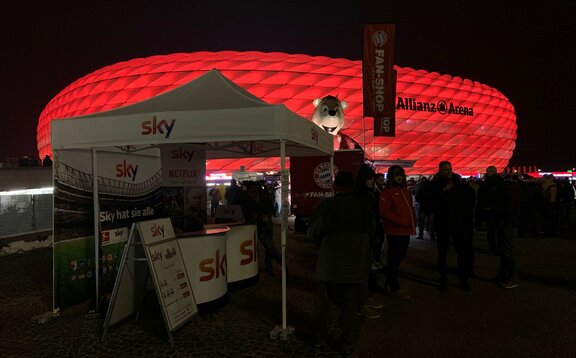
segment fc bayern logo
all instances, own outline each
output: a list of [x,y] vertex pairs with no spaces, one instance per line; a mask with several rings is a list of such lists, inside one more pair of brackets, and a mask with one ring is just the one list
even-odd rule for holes
[[382,47],[383,46],[387,43],[388,39],[388,34],[384,31],[381,30],[377,31],[373,34],[372,39],[373,43],[378,47]]
[[[331,189],[332,180],[331,182],[332,177],[330,174],[330,162],[324,162],[318,165],[317,165],[315,169],[313,174],[314,180],[317,185],[323,189]],[[335,176],[338,172],[338,168],[334,164],[333,168]]]

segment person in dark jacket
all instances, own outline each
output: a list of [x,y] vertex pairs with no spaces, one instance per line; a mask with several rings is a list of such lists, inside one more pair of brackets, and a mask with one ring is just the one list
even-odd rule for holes
[[[374,217],[379,221],[379,189],[376,188],[376,173],[369,165],[364,165],[359,168],[355,183],[355,189],[358,195],[365,198],[370,201]],[[382,247],[384,239],[384,234],[381,225],[377,225],[374,236],[371,241],[372,259],[371,269],[376,271],[382,268],[381,257]],[[371,288],[375,285],[374,281]]]
[[366,198],[360,197],[354,193],[352,172],[346,171],[341,171],[337,174],[334,184],[335,196],[324,200],[318,206],[307,230],[307,235],[320,246],[315,275],[317,281],[318,291],[314,336],[315,343],[320,343],[327,337],[330,324],[330,309],[333,302],[340,307],[341,349],[347,354],[352,352],[354,345],[354,332],[357,310],[362,301],[363,291],[369,269],[370,240],[374,232],[375,222],[371,205]]
[[262,244],[265,249],[265,271],[267,275],[274,276],[273,261],[277,261],[278,265],[282,263],[281,255],[275,246],[273,240],[273,224],[272,220],[273,210],[273,204],[264,190],[261,185],[252,181],[246,182],[247,190],[247,195],[243,197],[241,204],[244,215],[245,222],[251,224],[256,224],[257,228],[258,241]]
[[[358,315],[367,318],[373,319],[380,318],[380,314],[374,310],[383,308],[383,303],[376,298],[374,294],[385,291],[378,285],[379,270],[383,267],[380,260],[384,235],[381,225],[376,225],[374,234],[371,238],[370,246],[371,250],[371,259],[368,266],[369,270],[368,279],[364,295],[365,300],[363,305],[359,309]],[[362,165],[358,171],[355,184],[355,189],[358,196],[365,198],[369,202],[373,217],[376,222],[379,222],[379,213],[378,200],[379,196],[375,189],[375,171],[369,165]]]
[[490,251],[497,255],[499,251],[498,251],[496,234],[497,228],[496,207],[500,199],[502,188],[504,183],[502,177],[497,172],[497,168],[494,166],[489,166],[486,170],[484,180],[480,183],[478,191],[478,205],[482,213],[482,217],[486,220],[487,239]]
[[447,291],[447,258],[449,242],[452,238],[456,250],[458,266],[458,274],[461,288],[466,291],[471,291],[468,281],[468,277],[473,276],[474,258],[473,244],[475,193],[471,187],[461,180],[461,176],[453,172],[451,163],[447,161],[439,162],[438,180],[434,182],[433,196],[435,229],[437,234],[438,266],[440,277],[440,291]]
[[388,295],[395,298],[406,299],[410,299],[409,294],[404,290],[400,289],[398,278],[398,271],[400,264],[406,255],[410,239],[410,235],[415,235],[416,219],[416,215],[412,200],[411,194],[406,187],[406,177],[404,169],[398,166],[391,166],[388,171],[387,187],[381,192],[379,203],[380,215],[384,222],[384,230],[388,244],[388,269],[386,281],[386,287]]
[[501,287],[506,288],[514,288],[519,285],[516,279],[514,243],[514,239],[517,233],[519,222],[520,210],[523,187],[519,181],[518,175],[513,174],[506,177],[501,187],[498,195],[499,199],[494,206],[496,231],[498,254],[500,261],[499,271],[493,281]]
[[425,177],[424,176],[418,186],[418,189],[415,188],[415,199],[418,205],[417,211],[418,227],[418,239],[424,240],[424,231],[428,231],[431,240],[435,240],[432,209],[433,207],[433,197],[432,199],[433,182]]

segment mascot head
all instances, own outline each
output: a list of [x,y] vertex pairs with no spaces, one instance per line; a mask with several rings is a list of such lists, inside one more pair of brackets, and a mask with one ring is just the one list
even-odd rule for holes
[[316,108],[313,114],[312,121],[320,127],[332,135],[336,135],[343,126],[344,124],[344,111],[347,107],[347,102],[341,101],[336,97],[332,96],[327,96],[323,98],[318,98],[313,101],[313,103]]

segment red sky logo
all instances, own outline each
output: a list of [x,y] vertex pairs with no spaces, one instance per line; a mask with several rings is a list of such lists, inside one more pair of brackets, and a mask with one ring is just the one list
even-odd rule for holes
[[221,257],[219,248],[216,252],[215,258],[210,258],[202,260],[199,265],[199,268],[201,272],[205,273],[205,275],[201,276],[199,280],[202,282],[205,281],[209,281],[215,278],[226,275],[226,256],[224,253]]
[[255,231],[253,239],[242,242],[240,246],[240,251],[243,258],[242,258],[239,265],[247,265],[254,262],[257,262],[257,242],[256,233]]
[[162,225],[153,224],[153,225],[150,229],[153,237],[155,237],[159,236],[164,237],[164,226]]
[[128,164],[126,160],[123,161],[123,162],[116,165],[116,177],[121,178],[131,178],[133,182],[134,181],[135,181],[138,169],[138,165],[136,165]]
[[158,121],[156,116],[153,116],[152,120],[143,121],[141,124],[142,131],[141,134],[144,135],[157,134],[157,133],[161,134],[165,134],[165,138],[169,138],[175,124],[176,120],[174,118],[169,124],[167,120],[162,120]]
[[161,252],[153,252],[151,255],[151,260],[154,262],[158,260],[161,261],[163,260],[163,257]]
[[184,159],[188,161],[189,162],[191,161],[193,157],[195,152],[190,150],[186,150],[181,147],[177,149],[176,149],[171,152],[171,159]]

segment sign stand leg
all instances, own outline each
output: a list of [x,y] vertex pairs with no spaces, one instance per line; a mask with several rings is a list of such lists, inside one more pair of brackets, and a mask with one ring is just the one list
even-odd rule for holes
[[139,322],[141,311],[142,311],[142,307],[146,293],[146,288],[148,284],[150,277],[150,271],[146,269],[145,279],[143,280],[141,293],[142,292],[144,292],[144,294],[139,298],[139,302],[135,305],[138,307],[136,311],[134,322],[135,323]]

